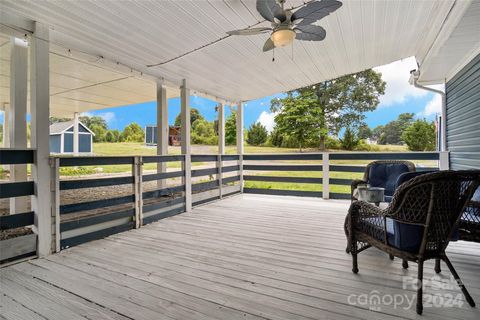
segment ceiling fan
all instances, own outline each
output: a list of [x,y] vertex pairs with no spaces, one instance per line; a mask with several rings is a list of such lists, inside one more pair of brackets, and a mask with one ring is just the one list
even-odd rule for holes
[[277,47],[283,47],[292,43],[294,39],[306,41],[320,41],[324,40],[326,33],[325,29],[319,26],[312,24],[323,18],[336,10],[342,6],[342,2],[334,0],[311,1],[294,12],[288,9],[284,9],[285,0],[256,0],[256,8],[262,17],[271,22],[271,27],[260,27],[235,30],[226,33],[230,35],[255,35],[265,33],[271,33],[270,37],[265,43],[263,47],[264,52],[271,50]]

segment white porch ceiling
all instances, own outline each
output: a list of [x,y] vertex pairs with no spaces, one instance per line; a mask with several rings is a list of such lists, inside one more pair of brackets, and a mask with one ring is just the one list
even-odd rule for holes
[[[129,66],[139,71],[157,78],[164,78],[176,85],[180,85],[182,79],[186,79],[190,88],[228,101],[244,101],[294,89],[416,55],[419,61],[423,61],[438,37],[454,6],[469,7],[470,1],[367,0],[363,1],[345,0],[340,9],[317,23],[327,30],[327,38],[321,42],[294,42],[293,47],[275,50],[275,62],[272,62],[272,53],[262,53],[262,47],[268,35],[241,37],[226,37],[226,31],[254,25],[268,25],[255,10],[255,0],[142,1],[138,0],[124,1],[39,1],[3,0],[0,8],[14,14],[45,23],[51,27],[50,43],[66,48],[76,50]],[[130,79],[123,80],[115,79],[118,75],[111,75],[115,81],[105,85],[106,93],[100,87],[81,89],[95,96],[108,95],[109,90],[117,80],[126,90],[137,92],[138,88],[129,83]],[[63,99],[58,104],[67,107],[70,99],[75,98],[80,90],[67,91],[71,88],[59,88]],[[300,6],[304,1],[287,0],[287,6]],[[115,98],[127,102],[127,96],[123,99],[112,92]],[[52,56],[53,66],[60,57]],[[102,99],[95,100],[101,109]],[[157,63],[164,63],[156,67],[146,67]],[[66,69],[62,76],[71,75]]]

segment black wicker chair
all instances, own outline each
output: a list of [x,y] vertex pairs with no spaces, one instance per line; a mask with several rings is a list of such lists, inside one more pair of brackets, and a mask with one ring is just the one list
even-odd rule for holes
[[354,194],[354,190],[361,184],[369,184],[373,187],[380,187],[385,188],[385,201],[390,202],[393,195],[398,177],[403,173],[415,171],[415,164],[409,161],[389,160],[379,160],[371,162],[367,166],[363,178],[360,180],[353,180],[351,184],[351,197],[352,201],[357,200]]
[[[361,201],[356,201],[351,204],[347,218],[348,244],[352,256],[353,272],[358,274],[357,254],[362,251],[372,246],[404,260],[418,263],[418,279],[420,284],[423,279],[423,262],[430,259],[440,259],[444,261],[457,281],[466,299],[472,307],[476,305],[463,284],[445,252],[453,233],[457,230],[460,219],[475,191],[480,185],[480,170],[471,171],[442,171],[418,176],[404,183],[397,189],[389,206],[383,210],[371,204]],[[417,313],[421,314],[423,310],[422,295],[422,285],[417,289]]]

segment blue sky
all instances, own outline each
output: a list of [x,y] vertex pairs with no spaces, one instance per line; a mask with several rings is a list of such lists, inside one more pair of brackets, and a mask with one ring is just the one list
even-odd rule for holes
[[[366,114],[366,122],[372,128],[378,125],[383,125],[392,120],[396,119],[400,113],[409,112],[414,113],[419,118],[434,119],[436,113],[440,112],[441,104],[440,96],[415,88],[408,83],[409,71],[416,68],[415,58],[409,58],[376,68],[374,69],[382,73],[382,77],[387,83],[386,92],[380,99],[380,104],[376,110]],[[122,130],[127,125],[132,122],[136,122],[143,127],[150,124],[155,124],[156,118],[156,110],[155,102],[139,104],[87,112],[88,115],[97,115],[103,117],[107,122],[110,128]],[[251,101],[247,101],[245,107],[245,127],[249,127],[252,123],[259,121],[270,130],[273,126],[274,115],[270,112],[270,100],[282,95],[280,94]],[[215,109],[216,102],[197,96],[191,96],[190,101],[191,108],[197,108],[204,117],[212,122],[217,116]],[[180,111],[180,98],[169,99],[169,123],[173,124],[175,118]],[[225,115],[231,114],[228,107]],[[0,114],[0,119],[3,123],[3,114]]]

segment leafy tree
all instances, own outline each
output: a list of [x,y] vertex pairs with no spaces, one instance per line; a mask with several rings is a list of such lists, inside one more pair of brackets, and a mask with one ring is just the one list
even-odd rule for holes
[[340,139],[341,147],[346,150],[352,150],[360,143],[360,139],[356,136],[355,132],[349,127],[347,127],[345,131],[342,139]]
[[383,125],[379,125],[373,129],[372,132],[372,138],[379,140],[384,130],[384,126]]
[[125,127],[121,135],[120,136],[120,141],[123,142],[143,142],[144,140],[144,132],[140,125],[134,122],[133,122],[126,127]]
[[252,124],[248,130],[247,142],[248,144],[257,146],[263,144],[267,141],[268,133],[265,126],[264,126],[259,122],[255,122],[257,123]]
[[71,121],[72,120],[71,118],[61,117],[50,117],[49,120],[50,125],[54,123],[63,122]]
[[196,120],[192,125],[191,138],[191,142],[195,144],[202,144],[213,145],[218,143],[218,137],[216,133],[215,134],[214,122],[210,122],[201,117]]
[[79,119],[80,123],[81,122],[93,131],[91,128],[93,126],[100,127],[104,129],[105,131],[108,130],[108,126],[106,121],[102,117],[96,116],[88,117],[90,116],[80,116]]
[[381,135],[379,140],[379,144],[402,144],[402,134],[407,127],[410,126],[413,121],[414,113],[403,113],[398,116],[397,120],[392,121],[388,123],[384,126],[383,131]]
[[121,134],[118,130],[114,129],[116,130],[108,130],[106,133],[104,138],[106,142],[119,142],[119,139]]
[[91,124],[93,125],[88,126],[91,131],[95,134],[93,137],[93,142],[104,142],[106,137],[106,134],[108,130],[106,129],[102,126],[96,123]]
[[[204,117],[200,114],[199,110],[195,108],[191,108],[190,111],[190,121],[192,126],[194,122],[199,119],[204,119]],[[176,116],[174,124],[176,126],[181,126],[181,113],[180,113]]]
[[431,151],[435,150],[436,139],[435,132],[435,126],[433,122],[428,122],[424,119],[425,120],[417,120],[413,122],[410,126],[405,129],[402,135],[403,140],[411,151]]
[[321,149],[325,150],[325,140],[329,133],[337,134],[342,127],[357,127],[362,124],[365,117],[364,112],[375,110],[379,102],[379,96],[383,94],[385,89],[385,83],[381,78],[381,74],[370,69],[358,73],[344,76],[287,93],[287,97],[271,101],[271,110],[278,113],[275,119],[278,129],[283,134],[287,134],[299,142],[301,148],[308,140],[313,139],[317,140]]
[[371,129],[367,126],[369,125],[363,124],[358,127],[358,137],[361,139],[367,139],[372,137],[373,136],[373,132],[372,129]]
[[225,141],[226,145],[235,145],[236,143],[236,112],[232,111],[230,115],[226,118],[225,123]]

